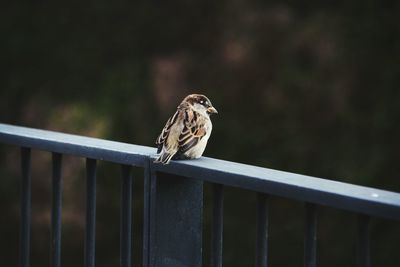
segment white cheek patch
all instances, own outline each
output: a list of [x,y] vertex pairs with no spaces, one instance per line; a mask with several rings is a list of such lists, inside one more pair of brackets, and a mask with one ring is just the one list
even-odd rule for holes
[[198,103],[196,103],[193,105],[193,109],[197,112],[203,115],[203,116],[207,116],[208,118],[207,109],[208,108],[206,108],[202,105]]

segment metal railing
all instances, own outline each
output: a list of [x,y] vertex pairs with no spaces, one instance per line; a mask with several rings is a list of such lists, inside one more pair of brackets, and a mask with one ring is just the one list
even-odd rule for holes
[[53,154],[52,211],[52,266],[60,266],[61,240],[62,186],[61,180],[62,156],[66,154],[86,158],[87,181],[85,253],[85,267],[95,267],[96,188],[96,164],[98,160],[121,164],[122,182],[121,209],[120,266],[132,266],[132,181],[131,166],[142,167],[144,171],[143,266],[202,266],[202,246],[203,182],[213,182],[213,207],[211,253],[211,266],[222,266],[224,186],[239,187],[257,192],[257,221],[256,266],[268,266],[268,204],[269,195],[281,196],[306,203],[306,226],[304,236],[304,266],[316,266],[317,224],[317,210],[319,205],[348,210],[358,215],[358,266],[370,266],[370,249],[369,224],[371,216],[382,217],[394,220],[400,220],[400,194],[371,188],[270,169],[204,157],[197,160],[183,161],[173,161],[168,165],[154,164],[155,152],[154,148],[36,129],[0,124],[0,143],[15,145],[21,147],[22,191],[21,202],[20,263],[22,267],[29,267],[30,255],[31,175],[31,149],[48,151]]

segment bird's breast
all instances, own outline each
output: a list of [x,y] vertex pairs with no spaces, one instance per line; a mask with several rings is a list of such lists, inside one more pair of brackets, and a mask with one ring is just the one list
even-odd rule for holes
[[190,149],[185,153],[184,152],[185,156],[186,156],[190,158],[197,158],[201,157],[204,152],[209,138],[211,134],[212,128],[212,124],[210,120],[208,120],[205,125],[206,133],[195,146]]

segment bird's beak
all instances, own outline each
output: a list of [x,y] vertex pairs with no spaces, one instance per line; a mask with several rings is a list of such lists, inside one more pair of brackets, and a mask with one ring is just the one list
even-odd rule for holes
[[208,108],[207,111],[209,114],[218,114],[218,111],[212,106]]

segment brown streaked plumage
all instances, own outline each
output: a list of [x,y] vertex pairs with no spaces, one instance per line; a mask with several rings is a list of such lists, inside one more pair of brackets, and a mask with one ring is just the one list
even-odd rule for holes
[[157,153],[162,153],[154,162],[160,162],[167,165],[171,159],[188,159],[199,158],[203,153],[212,130],[212,124],[209,116],[214,113],[218,113],[216,109],[212,106],[211,102],[206,96],[199,94],[191,94],[186,97],[177,108],[177,110],[173,116],[169,118],[165,126],[156,141],[157,149]]

